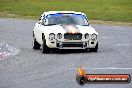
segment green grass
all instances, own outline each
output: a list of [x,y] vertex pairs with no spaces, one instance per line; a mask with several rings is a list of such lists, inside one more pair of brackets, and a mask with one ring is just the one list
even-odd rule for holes
[[1,17],[5,16],[12,17],[16,17],[33,18],[38,18],[44,11],[63,10],[68,10],[79,11],[83,12],[87,15],[90,20],[96,20],[111,21],[128,22],[132,22],[132,0],[0,0],[0,15]]

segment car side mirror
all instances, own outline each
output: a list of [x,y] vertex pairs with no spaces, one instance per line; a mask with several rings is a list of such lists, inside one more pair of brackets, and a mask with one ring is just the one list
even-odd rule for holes
[[90,25],[88,22],[88,27]]

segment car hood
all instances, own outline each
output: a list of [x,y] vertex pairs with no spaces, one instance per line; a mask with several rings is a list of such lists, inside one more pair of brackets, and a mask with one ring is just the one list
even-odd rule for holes
[[81,34],[90,33],[88,34],[96,33],[97,35],[97,33],[94,28],[90,27],[92,26],[88,26],[74,25],[54,25],[50,26],[43,26],[42,28],[44,32],[55,33],[55,34],[62,33],[62,34],[67,33],[73,33],[71,34],[78,33],[83,33]]

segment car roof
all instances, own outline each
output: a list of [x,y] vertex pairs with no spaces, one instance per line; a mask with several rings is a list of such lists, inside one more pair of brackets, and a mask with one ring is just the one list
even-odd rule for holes
[[54,14],[61,13],[72,13],[77,14],[81,14],[87,16],[85,14],[81,12],[69,11],[47,11],[49,12],[44,12],[43,15],[47,15],[46,16],[50,14]]

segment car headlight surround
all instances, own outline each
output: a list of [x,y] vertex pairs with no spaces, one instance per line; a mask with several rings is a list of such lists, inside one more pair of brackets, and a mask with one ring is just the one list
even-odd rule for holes
[[94,32],[91,36],[91,38],[93,41],[97,40],[97,36]]
[[55,39],[55,34],[54,33],[50,33],[49,36],[50,41],[51,40]]
[[85,39],[89,39],[89,34],[87,32],[85,35]]
[[62,34],[60,33],[57,34],[57,39],[61,39],[62,38]]

